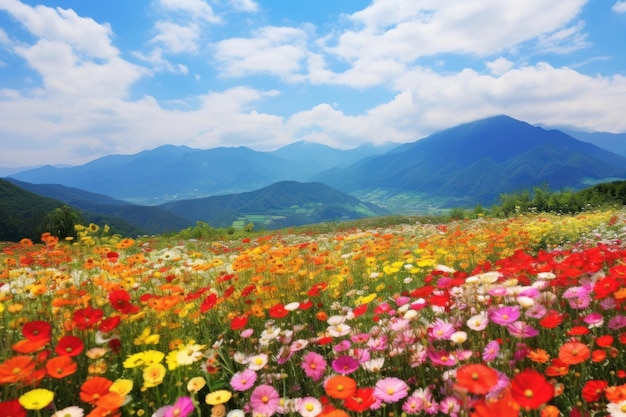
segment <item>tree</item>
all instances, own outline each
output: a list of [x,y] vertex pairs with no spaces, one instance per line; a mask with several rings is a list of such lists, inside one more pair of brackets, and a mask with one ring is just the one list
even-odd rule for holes
[[45,229],[52,234],[62,239],[69,237],[77,238],[75,225],[82,223],[82,214],[78,211],[66,205],[63,206],[55,209],[46,216]]

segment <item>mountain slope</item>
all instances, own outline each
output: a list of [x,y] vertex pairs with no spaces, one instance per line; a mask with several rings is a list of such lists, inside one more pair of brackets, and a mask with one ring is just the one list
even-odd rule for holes
[[9,178],[6,180],[22,188],[40,196],[52,198],[88,213],[91,218],[99,219],[98,224],[105,221],[105,217],[114,217],[133,225],[145,233],[154,234],[179,231],[192,225],[190,221],[157,207],[133,205],[121,200],[117,200],[107,196],[78,189],[55,184],[32,184]]
[[409,201],[407,207],[392,207],[393,211],[414,208],[417,200],[429,202],[434,196],[444,208],[459,205],[494,204],[499,194],[546,183],[555,190],[565,187],[581,189],[593,183],[616,178],[626,178],[626,159],[589,143],[579,141],[557,130],[545,130],[505,116],[496,116],[444,130],[419,141],[402,145],[384,155],[361,161],[345,169],[331,171],[315,176],[311,180],[324,182],[337,189],[357,195],[364,201],[383,201],[405,193]]
[[204,221],[215,227],[228,227],[237,221],[248,221],[269,229],[331,221],[360,218],[378,215],[389,214],[389,212],[374,205],[361,202],[356,198],[340,192],[320,183],[301,183],[293,181],[282,181],[254,191],[237,194],[209,197],[191,200],[183,200],[166,203],[159,206],[164,209],[193,221]]
[[[54,210],[65,205],[62,201],[36,194],[0,178],[0,240],[18,241],[23,238],[29,238],[33,240],[38,240],[42,232],[50,230],[45,230],[46,216]],[[117,233],[127,236],[135,236],[146,232],[122,220],[96,213],[82,212],[84,223],[95,223],[100,225],[109,224],[112,233]]]
[[204,150],[168,145],[131,155],[110,155],[80,166],[61,168],[46,166],[13,174],[11,178],[34,184],[53,183],[101,194],[143,205],[154,205],[168,201],[251,191],[279,181],[289,180],[300,181],[330,167],[356,161],[363,155],[370,155],[386,151],[391,145],[377,147],[365,146],[346,151],[308,142],[300,142],[272,152],[260,152],[244,147],[223,147]]

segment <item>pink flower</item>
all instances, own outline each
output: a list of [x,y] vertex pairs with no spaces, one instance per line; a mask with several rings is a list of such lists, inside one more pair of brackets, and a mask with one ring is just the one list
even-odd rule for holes
[[264,384],[256,387],[252,393],[250,400],[250,404],[254,412],[268,416],[274,415],[280,403],[280,397],[278,392],[274,387]]
[[303,357],[303,361],[301,365],[306,375],[315,381],[318,381],[324,375],[326,368],[326,362],[324,358],[320,355],[314,352],[309,352]]
[[342,355],[335,359],[332,363],[332,367],[334,371],[340,374],[349,374],[355,371],[359,368],[359,361],[351,356]]
[[230,383],[233,390],[238,391],[243,391],[247,390],[253,386],[257,379],[257,375],[255,371],[248,369],[235,373],[232,377]]
[[453,325],[445,321],[440,319],[436,319],[432,326],[432,329],[430,333],[433,338],[439,340],[449,340],[450,337],[456,330]]
[[508,324],[507,328],[508,328],[510,334],[515,337],[522,338],[530,338],[538,335],[539,331],[533,327],[526,323],[522,321],[516,321],[516,322]]
[[482,357],[484,361],[489,362],[494,360],[497,358],[500,351],[500,346],[498,342],[494,340],[491,340],[485,347],[483,352]]
[[409,386],[401,379],[394,377],[387,377],[377,382],[374,391],[374,396],[384,402],[389,403],[394,403],[407,396],[408,394]]
[[404,403],[402,409],[406,414],[412,415],[421,413],[422,405],[422,399],[418,396],[413,394],[407,398]]
[[194,405],[193,400],[189,397],[181,397],[171,406],[165,408],[164,417],[187,417],[190,413],[194,411]]
[[493,322],[500,325],[507,325],[516,321],[520,316],[520,312],[519,307],[515,306],[502,306],[504,307],[494,308],[489,310],[489,319]]

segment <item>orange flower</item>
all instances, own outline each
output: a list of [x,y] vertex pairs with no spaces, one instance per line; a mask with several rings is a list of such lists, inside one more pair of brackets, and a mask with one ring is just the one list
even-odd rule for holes
[[606,359],[607,355],[606,351],[598,349],[595,349],[591,354],[591,358],[592,362],[597,363],[602,362]]
[[46,367],[47,373],[50,377],[58,379],[64,378],[64,377],[75,373],[77,369],[77,365],[71,357],[67,356],[59,356],[52,358],[46,363]]
[[357,384],[355,380],[347,376],[341,375],[337,375],[330,378],[327,382],[325,388],[327,395],[333,398],[340,399],[344,399],[351,396],[355,394],[357,386]]
[[44,339],[34,340],[22,339],[24,340],[19,341],[12,345],[12,350],[19,353],[23,354],[27,354],[39,351],[48,344],[49,340]]
[[534,362],[539,363],[546,363],[550,360],[550,355],[543,349],[535,349],[537,350],[533,350],[528,353],[527,358]]
[[8,359],[0,365],[0,384],[17,382],[27,380],[35,369],[35,362],[31,356],[19,355],[20,356],[15,356]]
[[546,368],[545,373],[548,376],[554,377],[567,375],[569,372],[569,366],[558,358],[551,359],[551,365]]
[[96,402],[96,406],[103,409],[108,410],[116,410],[120,408],[123,404],[126,397],[116,392],[108,392],[100,397]]
[[552,405],[546,405],[541,411],[540,417],[558,417],[561,415],[559,410],[556,406]]
[[90,404],[95,405],[100,398],[108,393],[109,387],[114,383],[105,377],[96,376],[87,380],[82,384],[80,394],[80,399],[85,402]]
[[618,403],[626,400],[626,384],[616,386],[610,386],[605,389],[605,396],[607,400],[613,403]]
[[323,311],[320,311],[316,313],[316,316],[317,320],[325,322],[328,318],[328,317],[327,313]]
[[587,360],[590,356],[590,351],[589,347],[585,344],[577,341],[569,342],[562,345],[559,351],[558,358],[566,364],[572,365],[578,364]]
[[459,368],[456,375],[458,385],[471,393],[482,395],[487,394],[496,384],[498,380],[498,374],[494,369],[482,364],[467,364],[469,365],[464,365]]

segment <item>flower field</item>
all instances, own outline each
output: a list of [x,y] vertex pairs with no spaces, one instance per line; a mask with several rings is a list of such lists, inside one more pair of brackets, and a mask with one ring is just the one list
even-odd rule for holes
[[626,212],[600,211],[571,216],[527,215],[506,219],[483,218],[440,224],[413,224],[340,230],[333,233],[279,232],[221,241],[156,236],[136,239],[108,236],[98,226],[80,227],[78,241],[61,241],[46,233],[39,245],[27,240],[2,246],[0,260],[0,416],[169,416],[413,416],[626,416],[626,245]]

